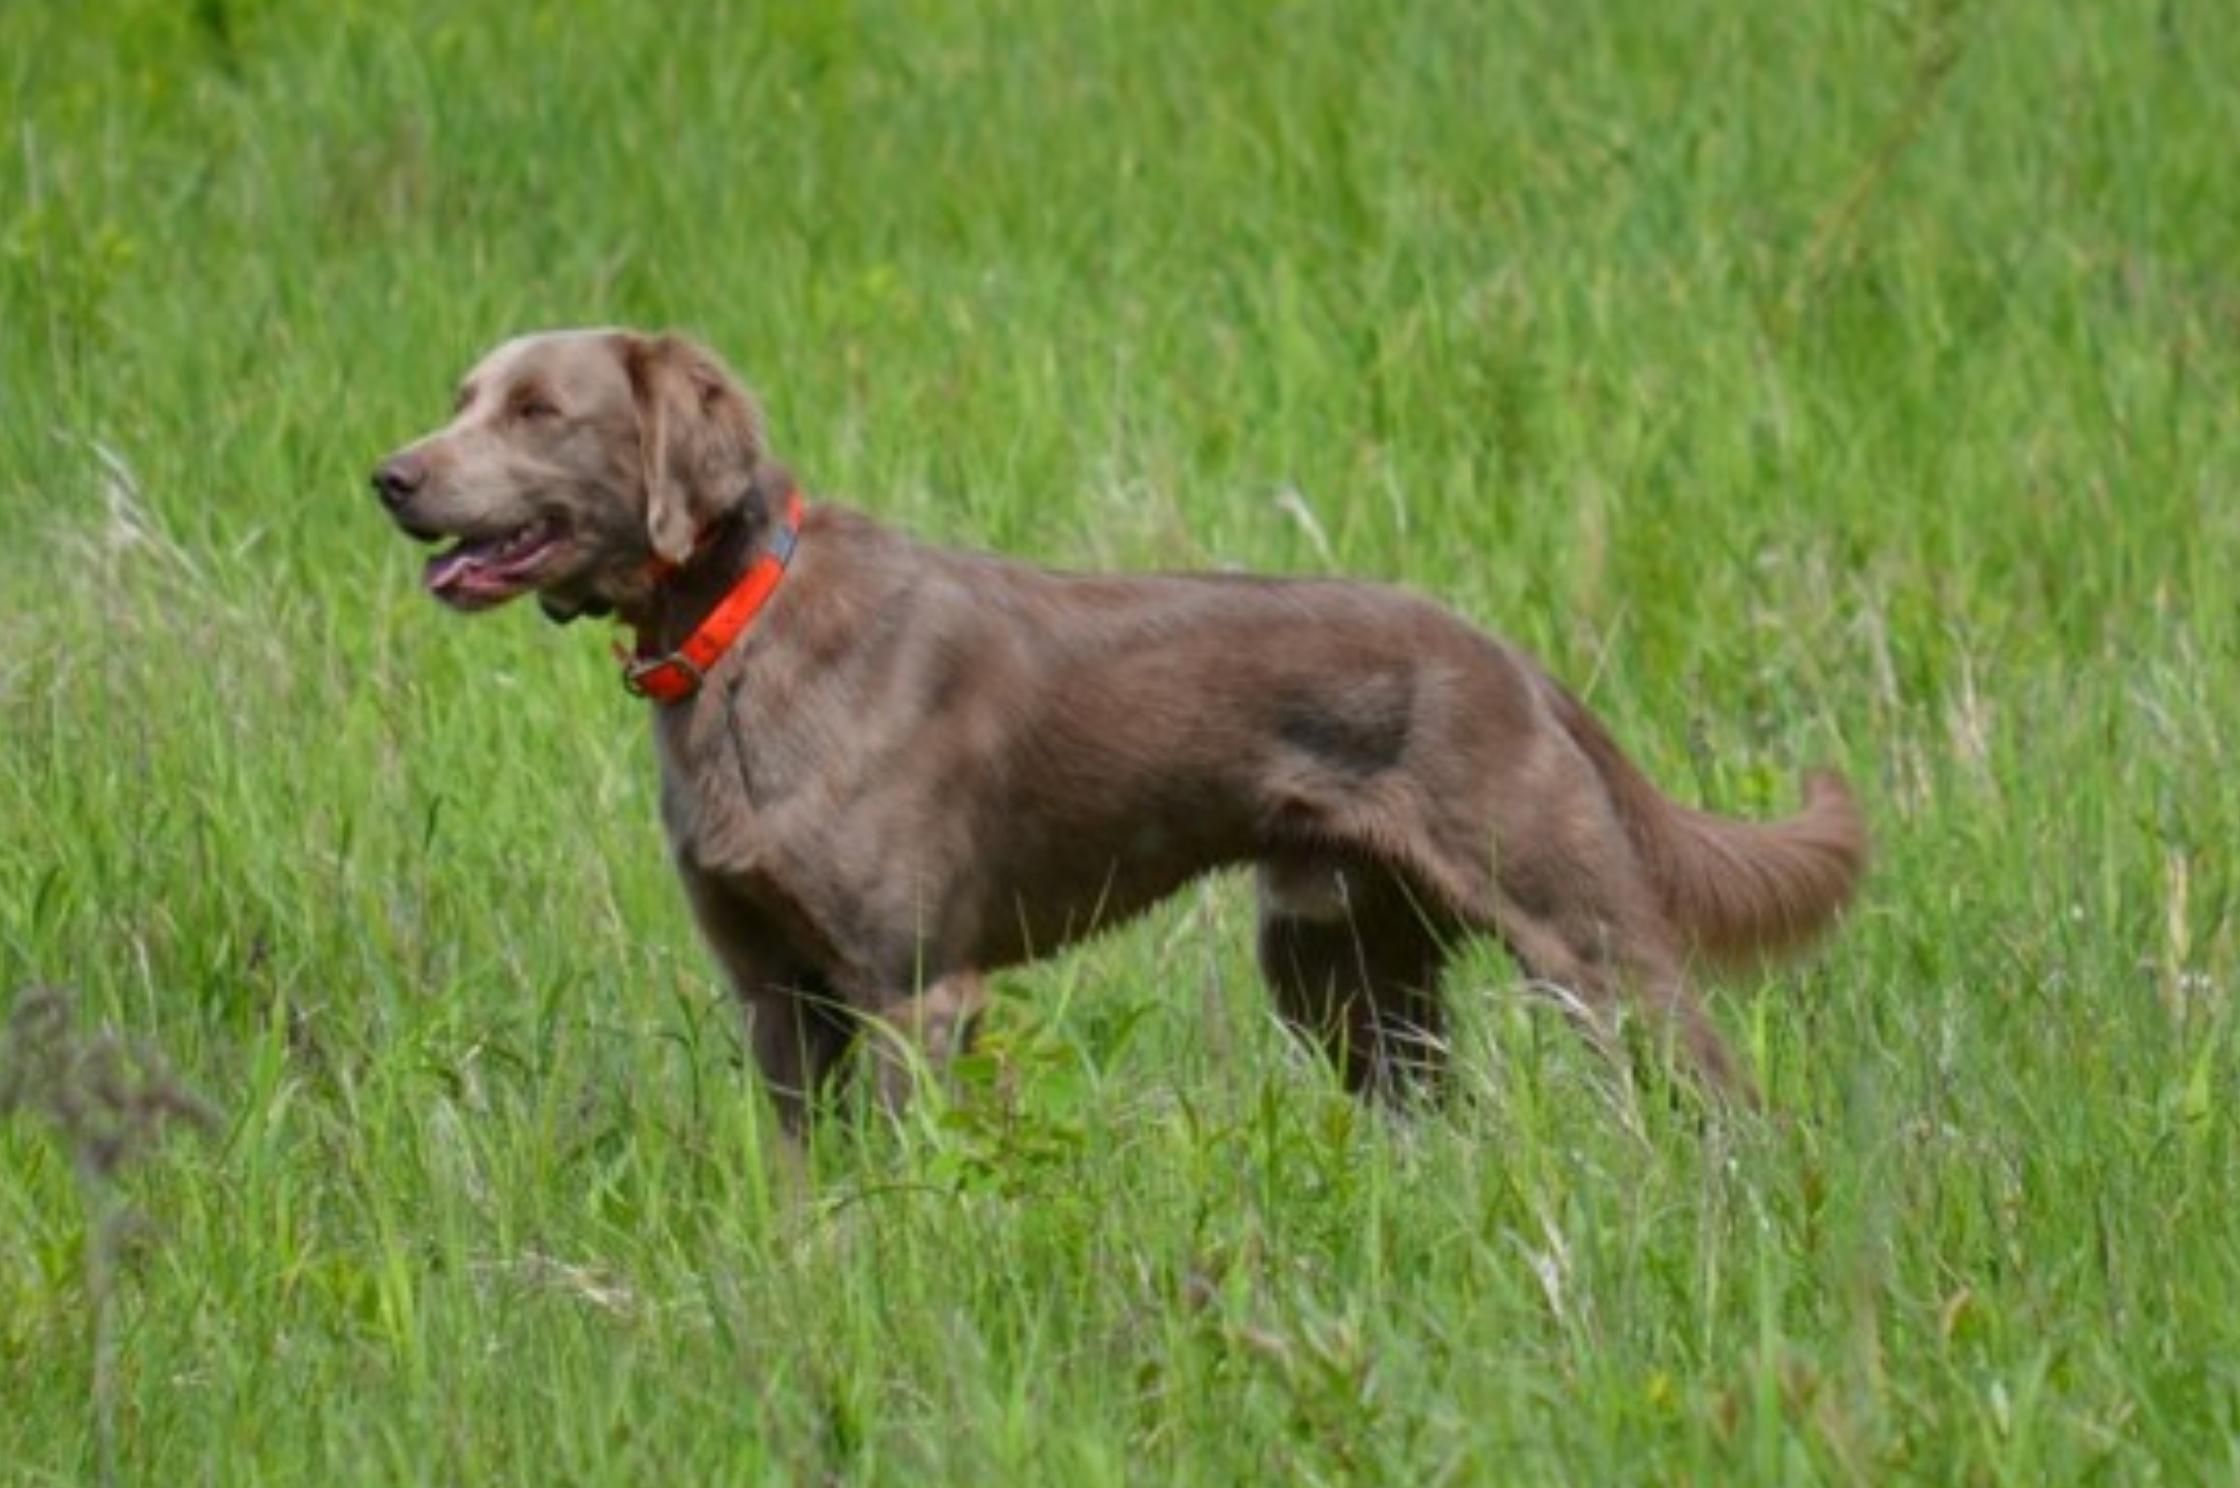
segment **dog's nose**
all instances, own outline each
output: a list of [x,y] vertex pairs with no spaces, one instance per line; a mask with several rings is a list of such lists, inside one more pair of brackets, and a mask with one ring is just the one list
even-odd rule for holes
[[400,507],[420,489],[427,477],[423,464],[407,456],[398,456],[384,462],[373,472],[371,480],[378,497],[386,508],[393,511]]

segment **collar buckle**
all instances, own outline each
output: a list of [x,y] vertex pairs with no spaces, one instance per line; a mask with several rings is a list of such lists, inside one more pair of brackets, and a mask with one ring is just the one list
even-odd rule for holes
[[[680,651],[656,657],[629,656],[623,669],[622,686],[633,696],[665,701],[686,695],[698,688],[705,679],[705,672],[689,657]],[[681,678],[674,677],[671,669],[682,674]]]

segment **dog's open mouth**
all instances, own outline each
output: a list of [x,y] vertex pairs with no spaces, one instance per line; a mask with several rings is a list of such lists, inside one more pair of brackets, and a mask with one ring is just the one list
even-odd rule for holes
[[564,544],[564,535],[552,522],[541,520],[507,534],[488,539],[464,540],[427,561],[423,575],[424,586],[439,600],[459,610],[477,610],[499,604],[531,588],[549,564],[549,560]]

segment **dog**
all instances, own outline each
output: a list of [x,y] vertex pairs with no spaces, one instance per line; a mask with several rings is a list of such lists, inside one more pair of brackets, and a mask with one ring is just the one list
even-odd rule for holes
[[1642,775],[1585,707],[1530,658],[1417,594],[1366,582],[1212,574],[1086,575],[927,545],[836,503],[808,503],[770,449],[759,405],[713,352],[678,335],[593,328],[532,334],[502,343],[466,374],[450,422],[381,460],[371,482],[388,515],[412,539],[452,544],[425,563],[424,587],[451,608],[476,612],[533,592],[552,620],[611,615],[637,632],[623,681],[649,700],[666,837],[697,923],[744,1011],[749,1045],[788,1129],[798,1132],[865,1026],[880,1028],[877,1089],[889,1102],[963,1045],[986,1001],[984,977],[1115,926],[1204,873],[1246,865],[1257,873],[1258,962],[1282,1018],[1326,1051],[1349,1090],[1384,1095],[1439,1083],[1442,966],[1469,936],[1497,936],[1529,976],[1567,988],[1598,1039],[1629,992],[1714,1090],[1752,1102],[1756,1092],[1691,991],[1689,975],[1798,947],[1832,923],[1853,896],[1869,854],[1863,817],[1840,775],[1808,772],[1800,812],[1769,824],[1731,820],[1675,804]]

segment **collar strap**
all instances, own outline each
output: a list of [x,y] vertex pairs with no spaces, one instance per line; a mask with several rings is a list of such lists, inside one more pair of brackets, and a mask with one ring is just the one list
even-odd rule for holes
[[788,491],[782,518],[770,542],[695,629],[671,653],[655,654],[648,633],[640,631],[634,652],[616,651],[623,664],[623,687],[632,694],[666,704],[680,702],[696,692],[706,674],[746,630],[778,586],[795,551],[803,514],[803,502],[798,490]]

